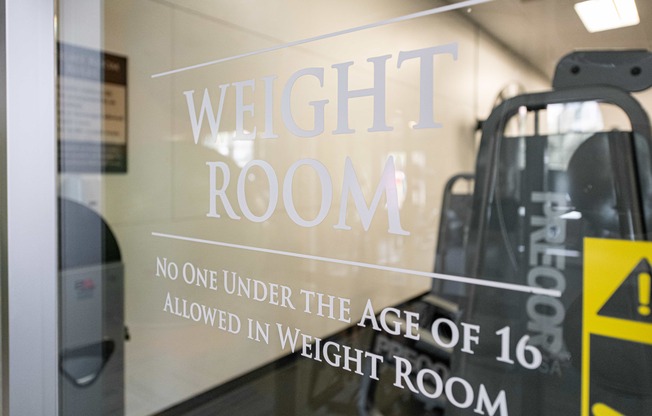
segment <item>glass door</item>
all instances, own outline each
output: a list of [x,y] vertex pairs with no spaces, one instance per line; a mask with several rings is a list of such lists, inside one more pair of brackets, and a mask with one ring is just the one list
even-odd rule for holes
[[[59,0],[57,12],[57,142],[59,329],[58,412],[63,415],[242,414],[310,415],[643,414],[652,402],[652,332],[649,317],[652,172],[650,165],[650,58],[649,7],[638,0],[640,25],[589,33],[571,3],[559,1],[293,1]],[[568,54],[586,46],[595,51]],[[610,351],[623,358],[614,363]]]

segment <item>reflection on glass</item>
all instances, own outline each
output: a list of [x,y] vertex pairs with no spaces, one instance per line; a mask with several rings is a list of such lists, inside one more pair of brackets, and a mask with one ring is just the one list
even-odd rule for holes
[[[216,2],[161,0],[94,2],[60,1],[59,57],[61,325],[60,373],[62,414],[348,414],[375,415],[582,414],[582,399],[635,414],[652,400],[643,390],[610,389],[612,362],[595,364],[593,397],[582,391],[582,328],[585,237],[646,241],[652,221],[648,97],[641,98],[644,110],[632,102],[628,80],[640,80],[630,67],[608,87],[582,84],[583,76],[560,86],[551,69],[529,54],[530,49],[551,51],[559,61],[556,40],[542,35],[532,47],[506,46],[504,26],[516,31],[525,23],[547,35],[558,10],[524,3],[528,19],[503,13],[508,1],[456,3],[452,12],[432,4],[397,2]],[[398,16],[406,16],[432,6],[440,13],[234,59],[242,54]],[[621,366],[625,373],[650,362],[648,348],[615,345],[632,359]],[[645,56],[624,54],[605,57],[611,62],[646,65]],[[591,343],[598,356],[610,350],[608,339]],[[482,138],[477,149],[475,127],[481,126]],[[641,375],[638,386],[649,387],[649,379]],[[596,393],[615,401],[597,402]]]

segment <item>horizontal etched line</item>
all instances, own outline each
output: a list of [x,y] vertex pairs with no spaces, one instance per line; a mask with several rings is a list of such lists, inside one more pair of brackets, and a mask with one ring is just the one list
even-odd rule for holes
[[336,37],[365,30],[410,20],[426,16],[438,14],[459,9],[471,7],[480,4],[490,2],[495,0],[469,0],[406,15],[393,18],[321,35],[294,41],[287,43],[228,57],[163,72],[151,75],[151,78],[158,78],[195,69],[261,54],[301,45],[317,41]]
[[427,277],[434,279],[456,282],[474,285],[535,294],[557,297],[561,297],[561,292],[557,290],[548,289],[482,279],[458,276],[393,267],[361,262],[298,253],[229,243],[189,237],[155,232],[152,232],[152,236],[170,239],[223,247],[250,251],[324,262],[351,266],[418,276]]

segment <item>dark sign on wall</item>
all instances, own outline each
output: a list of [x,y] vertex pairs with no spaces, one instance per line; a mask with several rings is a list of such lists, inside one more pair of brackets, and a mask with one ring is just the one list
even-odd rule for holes
[[94,173],[126,173],[127,166],[127,58],[99,51],[66,44],[59,44],[59,121],[59,172]]

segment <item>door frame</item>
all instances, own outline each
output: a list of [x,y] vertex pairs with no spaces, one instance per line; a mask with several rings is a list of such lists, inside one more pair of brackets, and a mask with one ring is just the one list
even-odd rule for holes
[[58,415],[58,313],[57,220],[56,63],[55,33],[56,25],[56,0],[0,0],[2,50],[0,54],[1,103],[0,128],[0,290],[2,345],[1,381],[2,387],[1,413],[9,415]]

